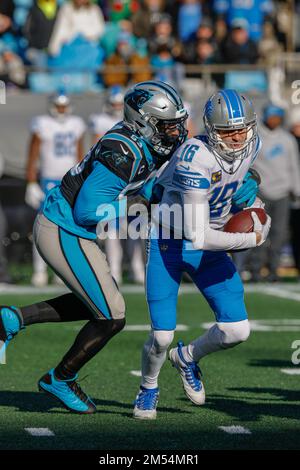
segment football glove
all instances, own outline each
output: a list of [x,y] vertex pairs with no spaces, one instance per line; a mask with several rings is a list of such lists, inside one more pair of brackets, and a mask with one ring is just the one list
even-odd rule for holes
[[250,213],[254,223],[253,229],[253,232],[257,232],[261,234],[261,241],[256,245],[258,246],[262,245],[265,241],[267,238],[271,225],[271,217],[267,215],[267,220],[265,224],[262,224],[257,214],[254,211]]
[[42,190],[39,184],[35,182],[29,182],[26,187],[25,198],[25,202],[34,209],[38,210],[40,206],[45,197],[45,193]]
[[241,208],[250,207],[254,202],[257,196],[258,190],[259,190],[260,178],[259,174],[254,170],[250,169],[247,173],[243,181],[242,185],[234,195],[232,199],[233,203],[237,206]]

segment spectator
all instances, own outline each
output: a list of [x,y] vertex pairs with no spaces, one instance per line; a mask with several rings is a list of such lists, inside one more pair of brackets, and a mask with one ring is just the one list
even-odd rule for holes
[[178,42],[173,34],[173,29],[170,16],[166,14],[163,14],[155,25],[153,33],[149,41],[149,47],[151,54],[157,54],[160,46],[166,46],[169,50],[173,58],[177,58],[182,54],[182,49],[180,43]]
[[[151,78],[151,74],[149,65],[149,60],[146,51],[146,47],[139,40],[135,51],[128,35],[120,35],[116,52],[111,55],[105,62],[105,67],[103,73],[103,80],[106,86],[110,87],[116,85],[126,87],[131,77],[133,82],[147,80]],[[131,75],[130,71],[127,69],[131,66],[137,68]]]
[[24,28],[24,35],[28,42],[28,49],[26,52],[26,58],[33,64],[42,67],[47,65],[47,49],[54,26],[58,10],[58,4],[57,0],[36,0],[29,13]]
[[154,69],[154,79],[161,81],[168,83],[172,83],[177,82],[175,75],[175,65],[176,63],[174,59],[168,46],[166,45],[162,45],[157,48],[157,53],[152,56],[151,60],[151,64]]
[[127,20],[131,18],[132,14],[138,11],[139,7],[139,2],[136,0],[109,0],[108,5],[108,17],[109,21],[116,22],[123,20]]
[[52,35],[50,40],[49,49],[50,54],[54,56],[58,56],[64,44],[68,44],[75,40],[77,37],[81,37],[91,43],[98,43],[98,42],[103,34],[105,25],[103,15],[101,10],[97,5],[93,5],[91,0],[71,0],[62,6],[58,14]]
[[274,7],[273,0],[255,0],[247,1],[225,0],[213,0],[213,10],[217,18],[216,27],[224,32],[224,28],[229,27],[234,19],[239,18],[247,19],[249,23],[249,35],[250,39],[257,42],[262,38],[263,26],[264,21],[272,15]]
[[[291,225],[291,241],[295,264],[296,269],[297,267],[299,280],[300,280],[300,202],[299,197],[297,200],[295,197],[293,202],[292,200],[291,215],[290,219]],[[290,129],[292,134],[296,139],[298,146],[298,160],[300,165],[300,108],[294,108],[291,113],[290,118]]]
[[237,18],[232,22],[231,27],[231,31],[224,45],[222,53],[224,62],[231,64],[253,64],[257,62],[258,58],[258,51],[257,46],[255,42],[249,38],[248,28],[248,24],[247,20]]
[[[204,44],[209,43],[213,49],[215,56],[217,52],[217,45],[214,34],[214,29],[211,21],[209,18],[205,18],[197,30],[192,36],[190,40],[184,44],[183,53],[185,63],[189,64],[193,64],[198,63],[197,58],[198,54],[197,50],[200,42]],[[215,60],[208,62],[210,63],[215,62]],[[199,63],[204,63],[201,59]]]
[[266,62],[271,65],[275,63],[279,55],[282,51],[282,45],[278,42],[274,32],[274,28],[272,22],[265,22],[263,29],[263,36],[258,45],[259,56],[262,61]]
[[25,70],[24,65],[20,57],[13,51],[8,48],[5,44],[2,50],[0,48],[0,80],[2,80],[9,85],[10,85],[22,88],[26,87],[26,74]]
[[117,44],[120,36],[124,34],[130,35],[130,40],[134,48],[136,43],[136,39],[133,33],[133,26],[131,21],[127,20],[121,20],[117,23],[110,22],[106,24],[105,29],[105,33],[101,39],[101,45],[105,52],[106,57],[108,57],[116,51]]
[[185,42],[190,40],[192,36],[198,29],[202,19],[202,8],[199,0],[182,0],[182,3],[179,8],[178,15],[178,34],[181,41]]
[[191,41],[197,41],[203,39],[209,40],[212,41],[214,40],[214,28],[212,22],[209,18],[204,18],[197,30],[191,37]]
[[152,35],[154,25],[158,22],[161,15],[164,11],[165,5],[165,0],[142,0],[140,9],[134,14],[132,18],[133,28],[133,32],[136,37],[142,37],[148,39]]
[[136,48],[135,52],[131,57],[130,61],[130,65],[133,69],[131,77],[131,81],[134,83],[150,80],[152,77],[152,73],[151,69],[150,62],[148,55],[147,43],[145,39],[141,38],[136,42]]
[[12,22],[13,15],[14,11],[14,4],[13,0],[1,0],[0,7],[0,35],[1,35],[10,29]]
[[300,171],[298,147],[296,139],[287,131],[282,126],[284,114],[283,109],[269,103],[264,109],[263,122],[260,127],[260,135],[262,142],[262,147],[258,157],[254,164],[254,168],[259,172],[262,181],[260,188],[262,199],[265,203],[265,209],[272,219],[272,224],[269,236],[269,247],[267,243],[256,249],[251,256],[250,263],[250,267],[252,274],[252,280],[257,282],[261,280],[261,269],[265,264],[265,260],[269,270],[269,274],[266,280],[272,282],[278,281],[277,269],[279,265],[281,249],[285,240],[287,231],[290,207],[290,198],[300,198]]

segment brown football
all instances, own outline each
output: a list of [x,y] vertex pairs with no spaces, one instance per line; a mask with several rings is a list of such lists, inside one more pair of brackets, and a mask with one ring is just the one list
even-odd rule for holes
[[265,224],[267,220],[267,215],[264,209],[260,208],[250,208],[241,211],[232,216],[229,220],[224,227],[224,232],[239,233],[249,233],[253,231],[253,224],[254,226],[253,220],[251,216],[251,212],[256,212],[258,216],[261,223]]

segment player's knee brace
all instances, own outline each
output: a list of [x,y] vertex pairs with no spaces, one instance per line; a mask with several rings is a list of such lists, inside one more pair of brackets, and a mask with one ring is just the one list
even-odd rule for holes
[[238,344],[247,340],[250,334],[250,326],[248,320],[242,320],[244,321],[225,323],[217,323],[218,327],[221,332],[221,342],[223,348],[229,348],[233,347]]
[[174,337],[174,331],[157,330],[153,330],[151,334],[152,336],[153,342],[153,346],[159,354],[160,353],[165,352],[168,348],[172,342]]

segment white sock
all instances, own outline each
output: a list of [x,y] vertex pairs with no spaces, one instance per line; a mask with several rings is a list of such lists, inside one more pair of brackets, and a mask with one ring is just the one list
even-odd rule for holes
[[141,385],[146,388],[150,389],[158,387],[158,378],[161,368],[165,361],[168,347],[171,343],[173,339],[174,335],[174,331],[162,331],[151,331],[148,341],[144,345],[142,353],[142,378]]
[[250,333],[250,329],[248,320],[238,321],[240,322],[217,323],[214,325],[205,333],[200,337],[193,341],[187,346],[183,348],[183,355],[185,360],[189,362],[194,361],[198,362],[203,357],[213,352],[233,347],[247,339]]

